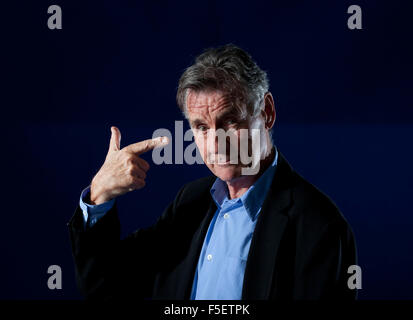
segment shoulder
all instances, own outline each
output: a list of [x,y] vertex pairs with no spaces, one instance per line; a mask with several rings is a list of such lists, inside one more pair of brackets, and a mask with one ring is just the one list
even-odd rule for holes
[[210,195],[209,191],[216,178],[216,177],[212,175],[210,176],[204,177],[187,183],[181,188],[177,195],[176,200],[178,203],[180,205],[192,203],[196,203],[200,201],[210,200]]
[[320,231],[331,225],[338,225],[345,228],[348,228],[348,223],[345,217],[336,204],[329,196],[299,174],[293,170],[292,175],[293,183],[291,189],[293,203],[292,210],[289,211],[290,218],[302,227],[314,231]]
[[290,164],[283,154],[279,151],[279,163],[277,166],[277,170],[273,184],[278,185],[277,191],[282,189],[290,194],[291,202],[290,209],[287,214],[290,220],[306,228],[321,229],[332,223],[346,224],[348,223],[336,204],[329,196],[299,174]]
[[307,223],[324,225],[334,221],[345,219],[335,203],[329,196],[299,174],[288,161],[281,151],[279,151],[279,159],[272,186],[273,200],[280,199],[276,194],[288,195],[290,205],[288,212],[289,218],[293,220],[303,220]]

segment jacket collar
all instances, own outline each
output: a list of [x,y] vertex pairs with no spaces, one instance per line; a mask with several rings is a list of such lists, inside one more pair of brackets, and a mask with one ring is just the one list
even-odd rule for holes
[[279,161],[272,184],[263,205],[251,242],[244,278],[242,295],[242,299],[269,299],[271,287],[273,281],[275,265],[282,237],[286,228],[288,220],[285,210],[291,205],[292,199],[292,194],[291,187],[293,180],[293,170],[281,152],[279,150]]
[[[285,211],[289,206],[291,202],[291,192],[292,174],[293,170],[281,152],[278,149],[278,159],[277,168],[271,185],[260,212],[252,239],[245,271],[243,284],[242,299],[268,299],[270,292],[272,282],[275,263],[281,240],[288,221]],[[202,246],[208,227],[217,208],[216,204],[211,198],[208,191],[208,196],[202,201],[197,204],[197,209],[206,213],[198,229],[195,233],[193,237],[188,254],[182,267],[180,284],[176,292],[176,299],[189,299],[191,293],[192,285],[198,260]],[[214,181],[215,180],[211,180],[211,187]]]

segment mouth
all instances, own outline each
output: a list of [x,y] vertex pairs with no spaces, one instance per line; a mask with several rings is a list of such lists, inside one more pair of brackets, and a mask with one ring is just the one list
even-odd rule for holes
[[238,162],[236,161],[232,163],[231,164],[231,159],[229,156],[225,155],[211,155],[208,160],[210,161],[208,162],[214,165],[223,166],[235,165]]
[[214,162],[214,166],[224,166],[222,167],[232,166],[236,164],[232,164],[231,165],[230,160],[229,160],[225,162],[215,163]]
[[219,159],[223,161],[219,161],[213,162],[213,164],[214,166],[223,167],[237,166],[239,162],[237,161],[232,161],[232,163],[231,164],[231,160],[229,157],[224,159]]

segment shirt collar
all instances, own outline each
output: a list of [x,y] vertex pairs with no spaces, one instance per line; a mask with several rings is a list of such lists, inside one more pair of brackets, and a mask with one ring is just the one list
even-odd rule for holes
[[249,216],[254,221],[256,217],[260,210],[265,199],[272,182],[274,174],[276,169],[278,158],[278,152],[276,147],[274,145],[275,153],[274,159],[270,167],[268,167],[265,171],[260,177],[241,197],[237,199],[233,199],[229,200],[229,194],[227,186],[225,182],[218,178],[215,181],[210,190],[211,195],[217,206],[220,210],[225,201],[232,201],[237,202],[237,200],[241,200],[243,205]]

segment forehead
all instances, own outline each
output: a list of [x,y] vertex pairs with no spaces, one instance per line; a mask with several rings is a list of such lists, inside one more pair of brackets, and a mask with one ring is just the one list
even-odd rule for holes
[[230,109],[234,109],[233,97],[228,94],[224,93],[220,91],[204,91],[196,92],[192,90],[189,90],[186,101],[188,114],[189,116],[193,115],[193,116],[197,115],[199,116],[209,114],[218,114],[224,111],[226,112]]

